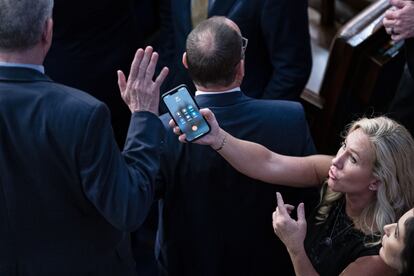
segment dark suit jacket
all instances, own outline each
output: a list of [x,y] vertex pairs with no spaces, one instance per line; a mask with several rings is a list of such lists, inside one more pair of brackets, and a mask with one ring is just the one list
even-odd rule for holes
[[[169,130],[166,137],[165,147],[161,156],[161,169],[158,182],[160,202],[160,221],[157,240],[157,257],[162,269],[169,272],[169,276],[204,275],[212,276],[229,275],[288,275],[293,274],[290,260],[284,246],[273,233],[271,217],[276,205],[275,191],[281,191],[287,203],[297,204],[301,201],[310,199],[316,195],[313,189],[295,189],[263,183],[240,174],[234,169],[216,152],[209,147],[192,144],[182,144],[178,142],[176,135]],[[235,93],[197,96],[196,100],[201,107],[210,107],[222,128],[236,137],[260,143],[272,150],[284,154],[300,156],[314,153],[315,149],[310,135],[301,105],[295,102],[281,101],[258,100],[247,97],[240,92]],[[168,128],[169,115],[165,114],[161,118],[166,128]]]
[[127,141],[122,155],[113,138],[109,112],[106,106],[86,93],[53,82],[43,74],[31,69],[0,67],[0,275],[135,275],[135,264],[131,255],[129,241],[125,233],[134,230],[142,223],[153,200],[155,175],[159,169],[159,148],[165,132],[157,117],[147,112],[139,112],[132,115]]
[[388,116],[404,125],[413,136],[414,136],[414,70],[414,38],[410,38],[405,40],[406,63],[398,88],[390,105],[388,112]]
[[123,147],[129,123],[130,112],[119,95],[116,70],[120,69],[127,73],[137,47],[144,47],[148,39],[157,29],[156,0],[86,0],[55,0],[54,11],[54,32],[53,43],[45,61],[46,74],[56,81],[60,83],[86,91],[95,97],[107,104],[111,111],[114,129],[118,144]]
[[[308,28],[307,0],[214,0],[210,0],[209,17],[217,15],[228,17],[240,27],[242,35],[249,40],[245,58],[246,75],[241,87],[250,96],[256,98],[283,99],[298,99],[309,77],[311,66],[310,38]],[[191,0],[170,0],[170,12],[166,8],[162,18],[170,24],[163,24],[165,30],[159,39],[164,38],[164,48],[160,50],[162,63],[171,67],[169,82],[164,86],[166,90],[183,83],[193,88],[192,82],[181,62],[185,48],[186,38],[192,29],[191,20]]]

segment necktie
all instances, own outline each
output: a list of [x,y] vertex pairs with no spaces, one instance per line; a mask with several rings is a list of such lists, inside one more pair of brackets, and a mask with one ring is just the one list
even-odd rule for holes
[[191,14],[192,24],[193,28],[197,26],[200,22],[208,18],[208,0],[191,0]]

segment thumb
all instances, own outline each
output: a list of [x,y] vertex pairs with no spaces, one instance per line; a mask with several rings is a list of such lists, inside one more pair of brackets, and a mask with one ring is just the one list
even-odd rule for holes
[[297,221],[302,223],[306,224],[305,212],[304,203],[300,203],[297,210],[297,219],[298,217]]
[[207,121],[213,129],[219,129],[219,125],[216,119],[214,114],[211,110],[207,108],[200,109],[200,111],[202,115]]
[[204,109],[200,109],[200,112],[203,116],[208,122],[214,122],[215,120],[215,116],[213,112],[210,109],[206,108],[202,108]]
[[122,96],[123,94],[126,89],[126,79],[124,73],[120,70],[117,71],[118,81],[118,86],[120,90],[121,94]]

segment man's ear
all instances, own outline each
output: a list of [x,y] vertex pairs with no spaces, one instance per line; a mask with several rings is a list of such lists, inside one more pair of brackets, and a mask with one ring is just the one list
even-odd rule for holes
[[241,60],[237,66],[236,78],[235,79],[239,81],[241,83],[244,77],[245,72],[244,63],[244,59],[241,59]]
[[187,56],[186,52],[183,53],[182,62],[183,64],[186,69],[188,69]]
[[42,34],[42,38],[41,38],[44,45],[47,45],[48,49],[49,48],[52,42],[53,36],[53,22],[52,18],[48,18],[50,19],[47,19],[44,25],[43,33]]

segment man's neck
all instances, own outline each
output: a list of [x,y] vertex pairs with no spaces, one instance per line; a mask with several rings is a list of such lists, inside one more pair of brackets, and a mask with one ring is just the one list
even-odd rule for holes
[[0,61],[9,63],[26,64],[42,65],[44,59],[44,55],[42,54],[40,49],[36,47],[25,50],[19,51],[4,51],[0,50]]
[[238,83],[234,83],[228,86],[212,86],[206,87],[195,84],[196,88],[198,91],[207,92],[223,92],[235,89],[239,87],[240,86]]

